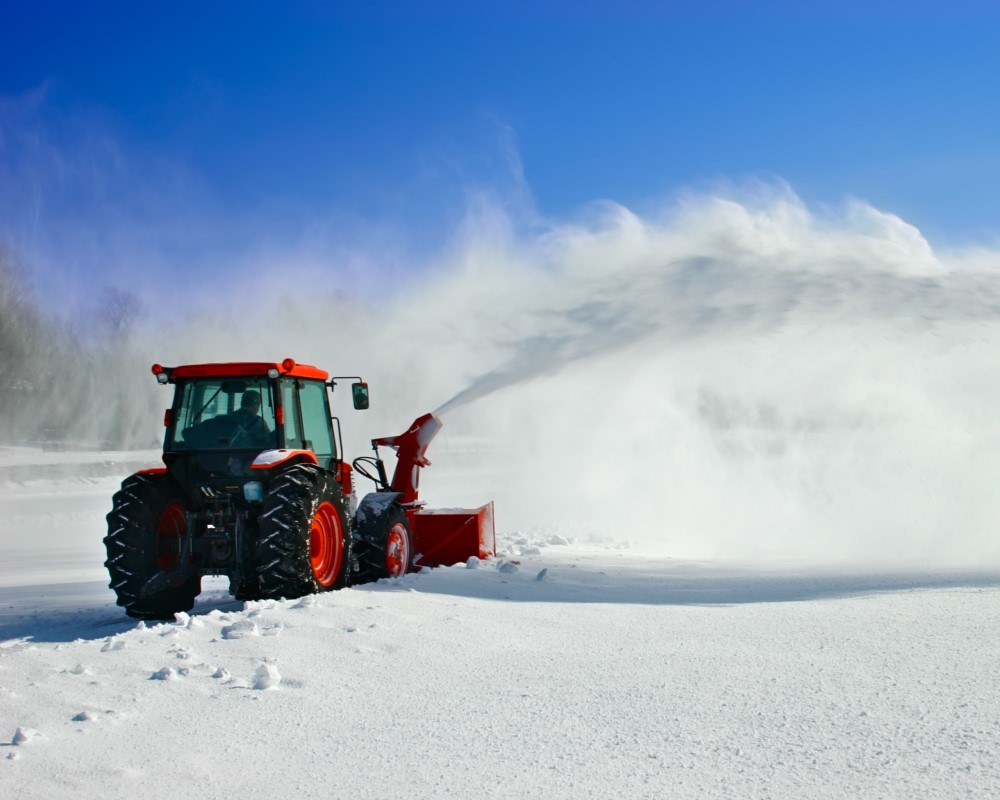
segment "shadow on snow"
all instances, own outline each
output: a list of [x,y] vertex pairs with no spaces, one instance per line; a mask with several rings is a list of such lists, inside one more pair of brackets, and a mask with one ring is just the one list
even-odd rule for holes
[[[1000,571],[864,571],[827,568],[759,568],[657,558],[605,554],[553,560],[543,558],[515,565],[516,571],[502,572],[496,563],[485,562],[477,569],[456,566],[352,588],[347,592],[407,592],[417,604],[421,593],[506,602],[559,603],[604,603],[687,606],[730,606],[748,604],[822,601],[891,593],[936,590],[983,590],[1000,588]],[[0,644],[13,641],[58,642],[104,638],[135,628],[138,623],[127,617],[104,582],[83,582],[0,588]],[[201,594],[192,615],[205,614],[215,610],[242,612],[243,604],[216,588]]]

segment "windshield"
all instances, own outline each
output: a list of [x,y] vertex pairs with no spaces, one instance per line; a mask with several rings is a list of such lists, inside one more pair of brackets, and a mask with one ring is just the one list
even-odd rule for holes
[[209,378],[186,381],[178,386],[179,405],[174,408],[173,423],[168,434],[168,448],[176,450],[261,449],[276,447],[274,404],[269,379],[261,378]]

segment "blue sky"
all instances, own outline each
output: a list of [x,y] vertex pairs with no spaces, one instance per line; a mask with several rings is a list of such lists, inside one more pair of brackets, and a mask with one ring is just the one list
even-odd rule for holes
[[786,181],[806,202],[823,206],[857,196],[918,226],[936,245],[994,244],[1000,210],[1000,6],[958,2],[825,2],[589,3],[378,3],[26,3],[0,14],[0,238],[37,272],[40,287],[71,266],[77,279],[59,282],[67,294],[126,279],[130,260],[178,270],[260,249],[341,237],[353,243],[391,229],[396,247],[431,251],[448,239],[477,189],[525,203],[544,218],[572,215],[591,202],[608,198],[640,211],[654,209],[678,192],[760,179]]

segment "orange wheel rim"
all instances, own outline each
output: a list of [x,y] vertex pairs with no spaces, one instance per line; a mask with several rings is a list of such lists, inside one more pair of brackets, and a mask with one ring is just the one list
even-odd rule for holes
[[339,515],[331,502],[322,502],[313,517],[310,533],[310,561],[315,580],[323,587],[331,586],[339,574],[343,557],[343,534]]
[[158,522],[156,530],[156,555],[158,568],[168,573],[178,567],[181,549],[182,539],[186,531],[186,513],[184,507],[178,503],[172,503],[165,508]]
[[408,538],[405,526],[398,522],[391,527],[387,538],[385,554],[386,558],[386,569],[389,576],[395,578],[405,574],[408,568],[410,551]]

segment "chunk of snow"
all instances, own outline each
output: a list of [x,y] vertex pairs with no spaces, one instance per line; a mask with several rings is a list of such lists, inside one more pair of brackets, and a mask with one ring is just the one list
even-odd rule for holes
[[242,639],[259,636],[259,630],[256,624],[253,620],[247,619],[238,621],[231,625],[224,627],[221,631],[222,638],[228,640]]
[[499,564],[498,569],[500,573],[507,574],[513,574],[519,571],[519,567],[515,564],[508,561],[504,561]]
[[399,500],[399,495],[393,492],[367,494],[364,498],[358,509],[356,522],[359,524],[364,523],[368,520],[370,514],[372,518],[377,518],[383,514],[388,507]]
[[178,675],[177,671],[170,667],[164,667],[150,675],[150,680],[172,681],[178,679]]
[[466,562],[466,569],[477,569],[481,566],[482,562],[478,557],[474,556],[470,556]]
[[34,729],[22,727],[18,727],[10,743],[14,746],[21,746],[42,735],[40,732]]
[[274,665],[270,664],[261,664],[256,671],[253,685],[253,689],[258,690],[267,690],[276,689],[280,683],[281,679],[280,673]]

